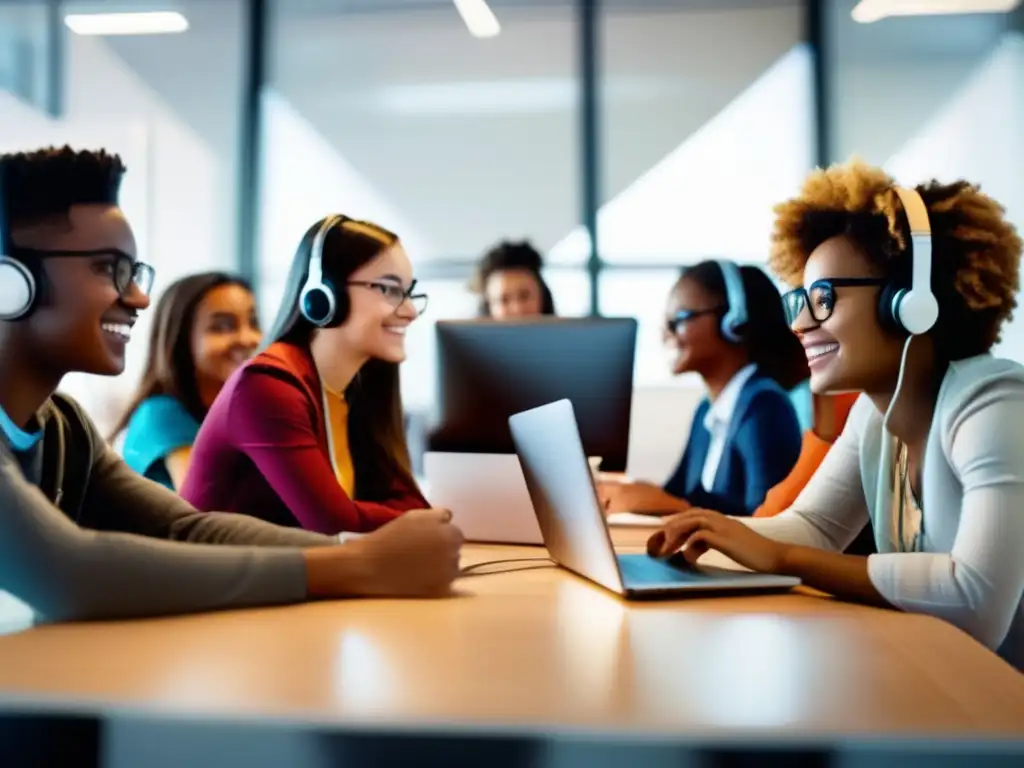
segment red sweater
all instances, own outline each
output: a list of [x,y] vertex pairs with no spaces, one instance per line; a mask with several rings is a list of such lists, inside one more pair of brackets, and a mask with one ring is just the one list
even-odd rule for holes
[[211,407],[196,438],[181,495],[197,509],[240,512],[276,523],[328,534],[372,531],[407,510],[429,506],[411,479],[394,478],[387,499],[368,501],[351,499],[339,485],[330,458],[320,380],[308,350],[290,344],[276,343],[247,363],[229,379]]

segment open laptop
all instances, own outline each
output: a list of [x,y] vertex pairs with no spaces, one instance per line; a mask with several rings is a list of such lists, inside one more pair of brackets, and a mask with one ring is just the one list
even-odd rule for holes
[[645,554],[615,554],[590,468],[586,459],[570,400],[556,402],[513,415],[509,420],[512,436],[543,538],[551,556],[559,565],[628,599],[704,592],[790,589],[800,584],[799,578],[754,573],[680,563],[652,558]]

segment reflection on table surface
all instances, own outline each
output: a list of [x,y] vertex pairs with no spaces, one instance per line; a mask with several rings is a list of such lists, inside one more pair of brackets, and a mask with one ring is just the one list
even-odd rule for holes
[[[419,601],[354,600],[156,620],[43,627],[0,638],[0,688],[5,695],[94,709],[130,707],[161,711],[300,718],[323,722],[432,725],[459,723],[541,730],[580,728],[684,735],[723,734],[1024,734],[1024,677],[953,627],[931,618],[846,604],[809,594],[715,597],[631,604],[565,571],[539,563],[527,569],[462,578],[457,598]],[[542,548],[468,546],[466,563],[545,556]]]

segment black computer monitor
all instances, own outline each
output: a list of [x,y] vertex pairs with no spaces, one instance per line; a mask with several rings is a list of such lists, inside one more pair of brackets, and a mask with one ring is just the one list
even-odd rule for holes
[[515,453],[507,419],[510,415],[562,399],[570,399],[576,414],[586,455],[603,457],[602,471],[625,471],[628,449],[637,327],[635,318],[541,318],[522,321],[440,321],[436,323],[439,417],[428,439],[428,450],[471,453]]

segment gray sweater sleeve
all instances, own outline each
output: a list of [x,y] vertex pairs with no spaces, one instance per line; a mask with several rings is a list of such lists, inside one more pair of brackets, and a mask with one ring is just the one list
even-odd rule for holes
[[304,547],[326,546],[339,543],[337,539],[297,528],[280,527],[242,514],[199,512],[172,491],[135,473],[116,453],[100,440],[94,449],[98,458],[93,464],[89,487],[84,504],[89,514],[89,525],[98,529],[133,533],[155,538],[186,541],[198,543]]
[[[129,534],[82,530],[57,509],[36,486],[28,481],[6,447],[0,445],[0,587],[28,604],[46,620],[75,620],[167,614],[302,601],[306,595],[306,573],[301,550],[291,547],[206,546],[157,540]],[[137,532],[223,540],[271,540],[259,532],[211,534],[189,518],[186,510],[173,509],[162,523],[153,507],[141,506]],[[125,487],[108,479],[98,487],[97,502]],[[128,489],[129,498],[119,504],[144,501],[148,494]],[[163,494],[148,499],[159,505]]]

